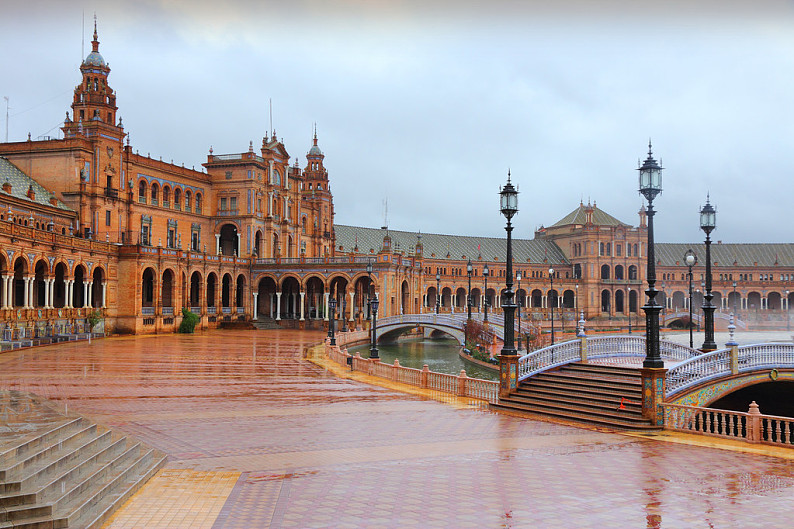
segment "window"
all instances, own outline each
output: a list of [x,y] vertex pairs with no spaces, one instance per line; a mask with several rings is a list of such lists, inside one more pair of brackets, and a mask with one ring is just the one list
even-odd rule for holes
[[235,197],[231,197],[230,200],[230,210],[235,211],[237,210],[237,198]]
[[151,245],[150,236],[150,226],[148,225],[143,225],[141,229],[141,244],[144,245],[149,246]]
[[158,205],[158,194],[159,188],[157,184],[156,183],[152,185],[151,192],[151,203],[154,205]]
[[195,212],[199,214],[203,213],[202,212],[202,195],[197,193],[195,199],[196,203]]
[[146,203],[147,199],[146,197],[147,193],[147,185],[145,180],[141,180],[139,183],[139,202],[144,203]]
[[181,189],[177,188],[174,191],[174,206],[177,210],[181,209]]
[[110,210],[106,210],[105,220],[106,222],[106,226],[111,226],[111,212]]
[[227,207],[227,199],[226,197],[222,197],[221,199],[220,197],[220,207],[219,207],[221,211],[226,211]]
[[200,224],[194,223],[191,228],[191,239],[190,246],[191,250],[198,252],[200,247],[200,236],[201,228]]
[[167,240],[167,247],[170,248],[175,248],[176,244],[176,242],[175,229],[169,227],[168,231]]

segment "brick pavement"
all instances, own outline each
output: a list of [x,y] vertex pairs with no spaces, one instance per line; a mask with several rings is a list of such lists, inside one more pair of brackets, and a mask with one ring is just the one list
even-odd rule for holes
[[0,354],[0,370],[4,386],[37,392],[90,417],[126,431],[169,454],[169,463],[104,526],[109,529],[130,528],[252,529],[272,527],[319,528],[516,528],[625,527],[629,528],[788,527],[794,493],[794,466],[789,458],[706,447],[714,441],[666,434],[674,442],[595,431],[491,412],[460,398],[442,404],[419,392],[405,393],[364,383],[360,377],[345,378],[344,370],[329,371],[302,358],[302,350],[323,335],[293,331],[217,331],[191,336],[122,337]]

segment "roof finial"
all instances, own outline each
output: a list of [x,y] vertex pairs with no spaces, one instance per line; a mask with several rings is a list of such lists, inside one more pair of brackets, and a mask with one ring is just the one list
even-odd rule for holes
[[509,167],[508,169],[508,183],[510,183],[511,175],[511,171]]
[[99,43],[98,39],[97,26],[97,17],[95,12],[94,15],[94,31],[92,44],[92,48],[93,52],[98,52]]
[[652,155],[652,144],[650,136],[649,138],[649,149],[648,154],[650,158]]
[[314,126],[314,132],[313,143],[316,147],[317,143],[317,126],[315,121]]

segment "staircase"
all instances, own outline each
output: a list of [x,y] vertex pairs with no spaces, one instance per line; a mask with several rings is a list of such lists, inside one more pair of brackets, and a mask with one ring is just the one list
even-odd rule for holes
[[642,416],[642,393],[641,376],[638,369],[593,364],[573,363],[554,370],[536,375],[521,383],[514,394],[490,406],[497,408],[553,417],[621,429],[653,430],[658,428]]
[[252,320],[251,322],[256,328],[260,330],[275,329],[281,329],[282,327],[277,323],[275,319],[267,317],[258,316],[257,320]]
[[3,416],[10,419],[6,425],[14,423],[14,406],[21,410],[16,417],[24,416],[26,428],[18,428],[22,421],[17,420],[0,446],[0,529],[11,528],[43,529],[70,528],[96,529],[165,463],[165,455],[132,439],[77,416],[58,415],[35,397],[15,392],[3,392]]

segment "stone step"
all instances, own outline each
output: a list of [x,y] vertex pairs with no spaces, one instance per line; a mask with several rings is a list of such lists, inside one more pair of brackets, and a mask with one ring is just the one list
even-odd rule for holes
[[642,394],[641,388],[633,386],[586,384],[572,384],[566,381],[546,380],[529,380],[519,385],[517,392],[533,391],[536,390],[550,392],[558,392],[570,394],[593,395],[601,395],[619,398],[640,398]]
[[617,375],[640,378],[641,374],[639,370],[635,368],[608,365],[604,364],[594,364],[580,363],[576,363],[568,364],[562,367],[560,371],[590,373],[599,373],[609,375]]
[[29,435],[10,444],[2,448],[0,452],[0,468],[8,468],[10,466],[10,461],[14,461],[28,453],[38,451],[42,446],[47,445],[65,435],[82,427],[84,419],[78,418],[64,419],[60,424],[48,425],[46,431],[34,431]]
[[272,318],[259,316],[256,320],[252,320],[251,322],[258,330],[279,329],[283,328]]
[[602,426],[606,426],[617,429],[648,430],[658,430],[659,428],[650,424],[650,421],[645,420],[641,422],[633,420],[626,420],[617,417],[595,416],[588,413],[583,413],[571,410],[558,409],[554,410],[549,410],[542,406],[536,406],[508,401],[501,401],[497,404],[491,404],[492,408],[503,409],[525,413],[533,416],[548,417],[550,416],[572,421]]
[[509,400],[519,403],[541,406],[545,406],[550,409],[562,408],[569,409],[601,415],[635,416],[642,419],[642,404],[626,403],[625,402],[622,409],[619,402],[601,402],[593,400],[582,400],[566,398],[553,395],[511,395]]
[[556,399],[562,402],[566,402],[599,405],[616,409],[623,403],[623,406],[627,408],[634,407],[641,409],[641,395],[630,397],[623,395],[619,396],[615,395],[607,395],[595,393],[584,394],[572,391],[563,391],[549,390],[545,388],[535,388],[531,389],[523,389],[510,396],[517,398]]
[[540,385],[582,389],[582,391],[593,390],[598,391],[605,390],[623,392],[641,391],[642,387],[640,383],[627,382],[614,380],[605,380],[590,378],[583,378],[567,375],[562,375],[554,373],[542,373],[522,382],[522,385]]

